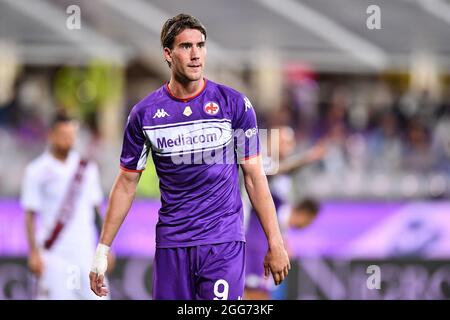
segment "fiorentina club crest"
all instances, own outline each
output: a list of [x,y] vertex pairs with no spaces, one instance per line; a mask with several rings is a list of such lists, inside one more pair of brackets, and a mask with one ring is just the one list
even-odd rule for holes
[[220,108],[218,104],[214,102],[209,102],[204,105],[204,110],[207,114],[212,115],[214,115],[218,113]]

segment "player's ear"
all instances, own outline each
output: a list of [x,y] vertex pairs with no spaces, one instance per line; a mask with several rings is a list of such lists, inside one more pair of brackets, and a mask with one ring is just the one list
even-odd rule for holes
[[172,63],[172,50],[169,48],[168,47],[164,47],[163,52],[164,57],[165,59],[168,63]]

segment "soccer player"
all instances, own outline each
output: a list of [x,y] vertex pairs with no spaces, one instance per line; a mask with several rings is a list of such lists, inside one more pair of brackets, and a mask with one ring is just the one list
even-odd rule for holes
[[[290,193],[292,189],[292,179],[289,174],[310,164],[322,159],[326,151],[325,146],[321,143],[314,146],[305,153],[300,153],[294,154],[295,142],[293,129],[285,126],[271,128],[278,131],[278,137],[279,139],[275,145],[268,145],[268,156],[265,160],[266,165],[265,169],[269,175],[269,185],[275,205],[277,214],[282,231],[290,227],[299,228],[303,228],[310,224],[317,214],[319,210],[318,204],[312,199],[305,199],[293,208],[290,203]],[[264,240],[264,233],[258,221],[258,217],[254,209],[245,209],[247,222],[246,224],[247,244],[245,299],[252,300],[267,300],[271,298],[271,293],[274,288],[265,276],[264,272],[263,263],[267,246]],[[276,162],[276,157],[272,155],[276,151],[278,158],[278,162]],[[272,129],[269,133],[273,133]],[[271,137],[268,141],[272,141]]]
[[[32,299],[99,299],[91,292],[89,282],[82,275],[88,272],[95,249],[98,235],[95,223],[103,196],[101,188],[98,169],[95,164],[84,159],[73,149],[78,125],[70,118],[61,114],[55,117],[51,124],[48,135],[49,143],[49,149],[29,164],[25,171],[21,195],[21,204],[26,213],[26,229],[30,251],[28,259],[29,270],[36,276],[36,287],[33,293]],[[40,214],[40,224],[36,224],[35,220],[36,214]]]
[[291,227],[300,229],[305,228],[311,224],[316,218],[320,210],[320,204],[314,199],[309,197],[300,201],[297,205],[293,207],[291,214],[288,221],[288,226]]
[[245,250],[245,234],[243,226],[243,213],[238,180],[239,163],[243,171],[246,189],[260,219],[268,245],[265,260],[265,271],[268,276],[271,272],[275,284],[280,284],[287,276],[290,265],[278,224],[274,206],[263,170],[259,153],[258,128],[254,110],[248,98],[235,90],[207,79],[203,75],[206,56],[206,29],[194,16],[180,14],[166,21],[161,31],[161,41],[164,57],[171,70],[170,81],[142,100],[131,110],[125,130],[120,169],[110,195],[105,222],[90,276],[92,290],[101,297],[108,293],[103,277],[107,262],[106,258],[112,242],[131,206],[141,172],[145,168],[147,155],[151,152],[160,182],[162,204],[156,229],[156,249],[154,261],[153,299],[185,299],[190,300],[211,299],[242,299],[244,288]]

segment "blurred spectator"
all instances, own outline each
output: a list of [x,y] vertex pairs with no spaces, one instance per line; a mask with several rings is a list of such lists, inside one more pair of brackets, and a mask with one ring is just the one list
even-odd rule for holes
[[431,152],[431,142],[428,131],[419,119],[415,118],[409,121],[406,134],[406,141],[404,146],[403,163],[403,169],[410,170],[416,172],[424,172],[432,170],[434,163],[433,155]]
[[402,149],[402,145],[401,138],[398,126],[398,121],[395,115],[391,110],[382,114],[378,123],[368,136],[369,154],[378,156],[374,157],[370,157],[370,167],[379,171],[387,171],[391,172],[394,170],[398,170],[401,163]]

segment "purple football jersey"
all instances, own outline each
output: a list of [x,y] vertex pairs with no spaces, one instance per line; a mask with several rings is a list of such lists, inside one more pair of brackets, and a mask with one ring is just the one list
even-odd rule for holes
[[148,153],[151,152],[160,183],[162,205],[159,211],[159,217],[156,229],[156,247],[161,248],[183,247],[245,240],[242,208],[238,180],[238,160],[255,156],[259,153],[258,127],[254,110],[248,98],[235,90],[205,79],[204,89],[196,96],[182,100],[172,95],[166,84],[142,100],[131,110],[125,130],[121,159],[121,167],[125,170],[139,171],[145,168]]

